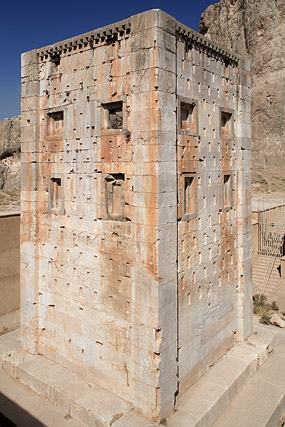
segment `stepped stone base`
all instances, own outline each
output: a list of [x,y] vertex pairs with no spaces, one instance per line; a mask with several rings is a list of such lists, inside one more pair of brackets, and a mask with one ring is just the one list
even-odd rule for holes
[[248,382],[238,395],[233,400],[227,407],[219,419],[214,423],[213,427],[227,427],[234,424],[235,427],[273,427],[271,426],[282,427],[282,417],[285,422],[285,331],[279,328],[275,328],[272,326],[268,326],[269,330],[274,328],[277,331],[279,344],[269,359]]
[[[121,399],[104,389],[40,355],[32,355],[21,350],[19,338],[19,330],[0,336],[0,369],[27,385],[33,390],[67,413],[76,420],[86,426],[143,427],[155,426],[155,424],[135,413],[130,404]],[[171,427],[188,426],[211,426],[221,414],[229,403],[243,387],[249,379],[266,360],[277,344],[277,333],[256,324],[254,333],[246,342],[238,344],[223,357],[177,401],[176,410],[167,420],[167,426]]]
[[267,329],[258,324],[254,327],[254,333],[244,342],[236,345],[211,368],[207,371],[203,377],[198,381],[181,397],[176,406],[176,412],[167,419],[167,426],[172,427],[207,427],[211,426],[223,412],[228,405],[241,390],[262,364],[267,360],[269,355],[278,344],[277,333]]
[[113,425],[115,421],[125,413],[132,409],[131,405],[116,396],[93,383],[88,381],[67,369],[47,359],[40,355],[32,355],[20,349],[19,330],[16,330],[1,337],[0,344],[0,368],[13,377],[19,379],[21,383],[27,385],[34,391],[47,399],[54,405],[59,407],[73,418],[88,426],[106,426]]

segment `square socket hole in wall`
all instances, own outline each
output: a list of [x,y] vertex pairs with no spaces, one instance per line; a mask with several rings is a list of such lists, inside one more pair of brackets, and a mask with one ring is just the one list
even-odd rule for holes
[[197,106],[197,102],[183,98],[179,98],[178,121],[178,129],[180,133],[192,135],[197,135],[198,131],[198,123]]
[[104,130],[114,130],[123,129],[123,103],[122,101],[118,101],[116,102],[106,103],[102,104],[103,108],[103,126],[102,126]]
[[225,137],[229,138],[233,137],[233,117],[232,113],[224,111],[221,111],[220,114],[220,121],[221,137]]
[[187,174],[183,174],[182,178],[183,192],[183,219],[191,219],[196,217],[197,213],[197,197],[196,178],[196,174],[194,173],[191,173]]
[[231,208],[232,206],[232,174],[230,173],[226,174],[224,174],[223,179],[223,194],[224,208]]
[[106,198],[106,203],[107,215],[108,219],[116,220],[121,221],[125,220],[125,175],[120,173],[110,174],[105,178]]
[[61,111],[48,112],[47,115],[47,136],[50,137],[59,137],[63,136],[64,127],[63,126],[64,113],[61,109]]

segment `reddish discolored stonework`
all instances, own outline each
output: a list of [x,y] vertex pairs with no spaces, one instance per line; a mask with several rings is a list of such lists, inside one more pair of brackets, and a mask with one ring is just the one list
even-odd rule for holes
[[173,409],[177,396],[187,388],[219,357],[238,340],[244,339],[251,332],[250,295],[251,291],[250,244],[249,142],[243,135],[244,123],[249,112],[244,110],[242,99],[249,97],[247,62],[214,45],[160,10],[152,10],[118,23],[48,47],[22,54],[22,200],[21,263],[22,347],[33,353],[40,353],[66,366],[126,399],[149,418],[162,419]]

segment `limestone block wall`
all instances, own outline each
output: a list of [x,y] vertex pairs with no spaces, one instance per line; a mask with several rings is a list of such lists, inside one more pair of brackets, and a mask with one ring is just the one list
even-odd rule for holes
[[[39,352],[69,367],[117,393],[144,409],[149,416],[156,416],[159,409],[160,389],[158,372],[161,360],[161,328],[158,318],[159,275],[158,266],[158,240],[160,232],[160,245],[167,244],[164,231],[158,230],[158,207],[163,203],[165,212],[169,206],[167,181],[159,190],[158,180],[165,168],[165,163],[160,173],[159,157],[168,156],[168,148],[162,136],[160,100],[164,94],[154,90],[157,83],[156,58],[154,42],[157,37],[156,13],[151,13],[132,19],[131,36],[129,21],[117,24],[109,38],[99,31],[81,42],[69,41],[59,57],[50,55],[48,47],[43,53],[34,51],[23,55],[22,124],[22,207],[23,211],[22,234],[22,267],[24,271],[22,283],[22,346],[31,352]],[[176,280],[175,256],[172,262],[172,281]],[[173,131],[175,130],[175,101],[172,109]],[[176,387],[175,383],[170,395],[172,407]],[[173,361],[176,357],[176,341],[172,344]],[[158,191],[164,194],[158,203]],[[176,152],[172,150],[174,166]],[[176,310],[172,318],[176,322]]]
[[251,329],[250,304],[251,280],[250,269],[250,214],[249,171],[248,70],[239,59],[213,45],[208,47],[203,38],[160,10],[152,10],[116,24],[22,55],[22,120],[21,333],[23,349],[35,353],[40,353],[66,366],[130,401],[148,417],[162,419],[173,409],[177,396],[197,379],[209,365],[237,340],[246,337]]
[[[242,290],[244,269],[246,269],[247,281],[251,282],[250,263],[251,237],[250,197],[249,132],[250,125],[248,69],[239,66],[236,60],[214,55],[211,51],[204,49],[188,37],[185,28],[181,25],[177,41],[177,100],[178,116],[177,133],[178,203],[178,326],[179,330],[178,345],[179,386],[181,391],[185,390],[203,373],[205,369],[233,345],[238,338],[247,335],[250,329],[250,310],[243,319],[244,313],[238,313]],[[191,108],[192,121],[189,126],[185,122],[185,108]],[[240,316],[245,322],[246,333],[240,323]],[[189,195],[192,199],[192,206],[188,204]],[[245,295],[249,302],[251,295]]]
[[2,212],[0,215],[0,316],[19,309],[20,303],[20,233],[20,213],[6,213]]

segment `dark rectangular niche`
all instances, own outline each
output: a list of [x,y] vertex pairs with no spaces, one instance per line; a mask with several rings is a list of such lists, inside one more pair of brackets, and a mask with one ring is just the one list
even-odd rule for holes
[[125,175],[120,173],[115,174],[110,174],[105,178],[106,194],[106,206],[108,219],[116,220],[121,221],[125,220]]
[[197,206],[196,191],[197,193],[196,184],[196,174],[194,173],[191,173],[187,174],[183,174],[183,219],[191,219],[196,217],[197,213]]
[[197,135],[198,131],[198,125],[197,104],[195,101],[184,99],[186,98],[180,98],[179,102],[178,117],[178,129],[179,133],[191,135]]
[[220,119],[221,125],[221,137],[225,137],[229,138],[233,137],[233,124],[232,113],[223,111],[221,111],[221,115]]
[[50,181],[49,202],[49,210],[53,212],[59,213],[63,213],[63,194],[62,181],[61,177],[55,176],[56,177],[51,177]]
[[63,111],[54,111],[56,112],[51,112],[47,113],[47,136],[50,137],[58,137],[63,136],[63,121],[64,115]]
[[122,101],[119,101],[115,102],[103,104],[104,111],[103,124],[103,129],[108,130],[113,130],[122,129],[123,127],[123,103]]
[[230,208],[232,205],[232,178],[231,174],[224,174],[223,181],[223,193],[224,207],[226,208]]

